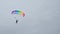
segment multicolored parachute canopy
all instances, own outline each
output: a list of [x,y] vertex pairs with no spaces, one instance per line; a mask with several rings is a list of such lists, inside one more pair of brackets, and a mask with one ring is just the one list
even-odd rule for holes
[[26,14],[22,11],[18,10],[14,10],[10,13],[13,14],[18,14],[24,17],[25,15]]

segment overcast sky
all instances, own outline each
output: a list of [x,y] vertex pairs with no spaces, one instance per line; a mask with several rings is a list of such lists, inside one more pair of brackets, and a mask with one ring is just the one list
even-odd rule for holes
[[[0,34],[60,34],[60,0],[0,0]],[[20,20],[18,24],[15,23],[15,19],[12,17],[15,17],[11,15],[11,11],[15,9],[23,10],[25,13],[26,15],[21,22]]]

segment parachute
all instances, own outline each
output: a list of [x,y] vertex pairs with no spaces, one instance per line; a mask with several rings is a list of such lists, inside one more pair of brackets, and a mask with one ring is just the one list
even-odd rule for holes
[[[13,17],[16,19],[16,23],[18,23],[18,21],[19,17],[24,17],[25,15],[25,13],[23,11],[19,10],[14,10],[10,13],[16,16]],[[18,15],[19,15],[20,16],[18,16]],[[17,18],[18,18],[18,19],[17,20]]]
[[18,10],[14,10],[14,12],[13,10],[11,14],[18,14],[24,17],[25,15],[25,13],[21,11]]

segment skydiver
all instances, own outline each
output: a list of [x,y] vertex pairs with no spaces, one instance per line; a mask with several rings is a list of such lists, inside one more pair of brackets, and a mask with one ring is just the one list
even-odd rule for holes
[[18,23],[18,20],[16,20],[16,23]]

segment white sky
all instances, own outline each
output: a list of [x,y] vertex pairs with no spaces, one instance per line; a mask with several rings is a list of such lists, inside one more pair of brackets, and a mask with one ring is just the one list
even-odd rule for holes
[[[0,34],[60,34],[60,0],[0,0]],[[21,23],[20,20],[18,24],[15,23],[15,18],[14,20],[13,16],[9,13],[13,10],[15,9],[19,9],[24,11],[26,15],[23,19]]]

